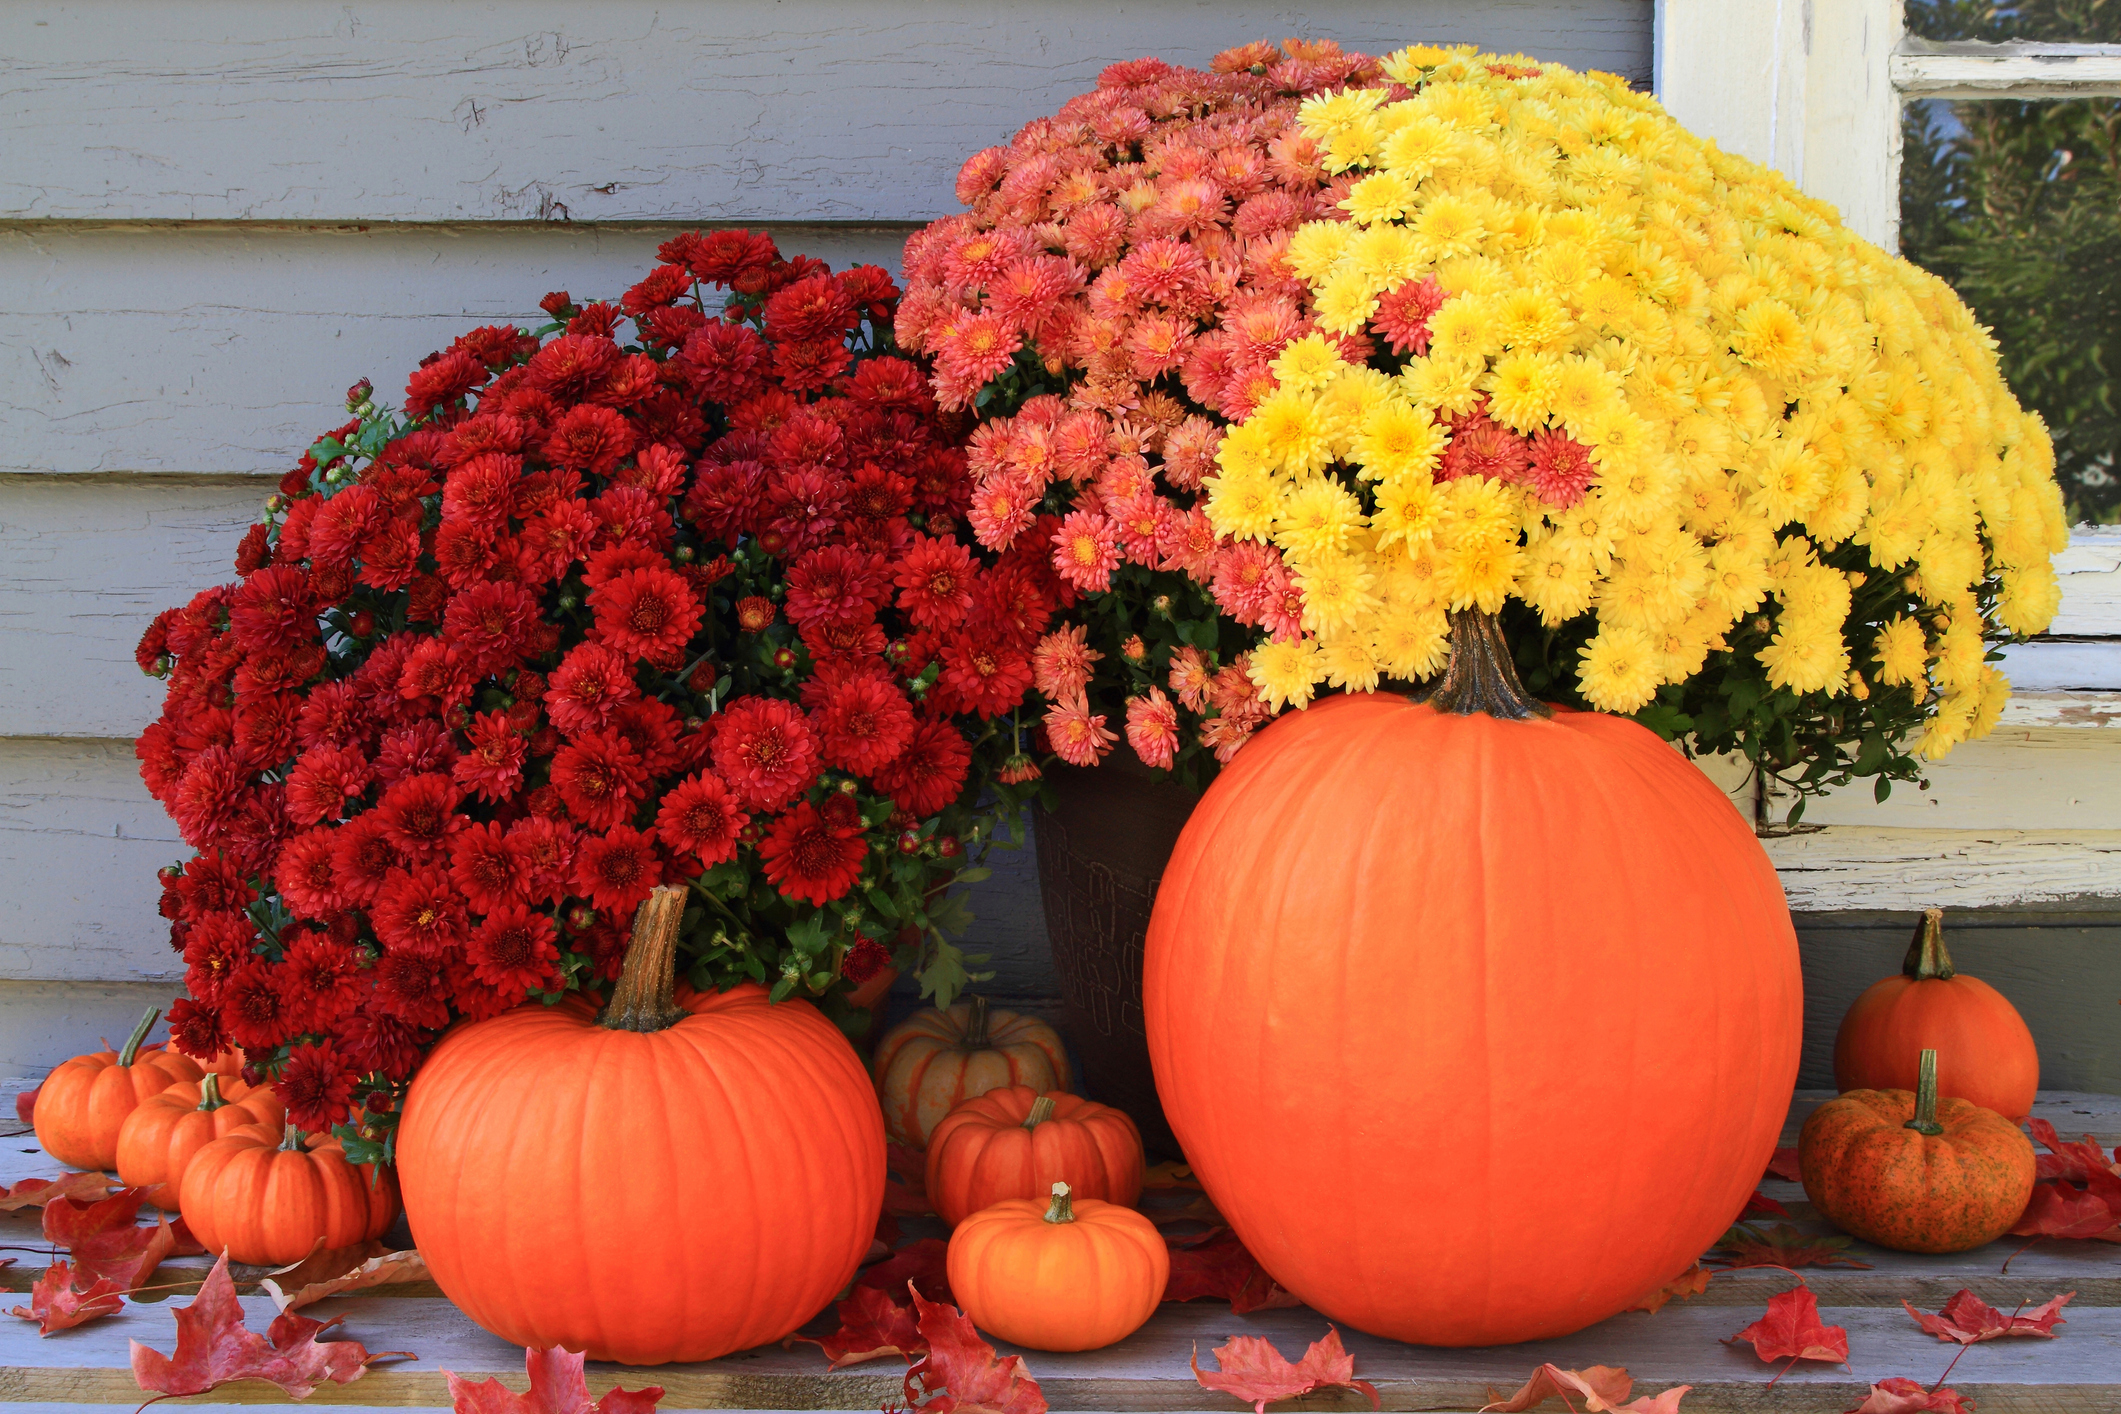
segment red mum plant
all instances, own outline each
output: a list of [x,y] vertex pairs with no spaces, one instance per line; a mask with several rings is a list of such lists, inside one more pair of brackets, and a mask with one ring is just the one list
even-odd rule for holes
[[[1292,629],[1302,607],[1276,549],[1217,536],[1199,503],[1225,430],[1276,386],[1269,364],[1289,342],[1315,330],[1307,288],[1286,265],[1289,238],[1302,222],[1336,216],[1348,183],[1330,181],[1316,144],[1295,126],[1301,99],[1332,88],[1381,84],[1377,61],[1322,40],[1230,49],[1206,73],[1144,59],[1108,67],[1095,89],[964,164],[957,193],[971,210],[927,226],[907,244],[908,293],[896,317],[899,342],[934,357],[933,387],[944,408],[972,407],[982,420],[971,439],[972,498],[967,521],[989,551],[1045,558],[1074,610],[1075,628],[1046,638],[1033,656],[1034,687],[1046,704],[1043,743],[1070,764],[1095,765],[1123,736],[1143,762],[1200,784],[1271,716],[1248,677],[1244,651],[1261,630]],[[1402,337],[1425,339],[1425,314],[1410,303]],[[1038,769],[1027,754],[1007,769],[1019,780]]]
[[303,455],[237,553],[238,579],[157,617],[139,647],[142,668],[169,681],[164,713],[139,739],[142,776],[198,854],[164,871],[164,905],[191,994],[171,1009],[177,1046],[203,1057],[238,1042],[308,1126],[336,1129],[363,1158],[385,1156],[400,1091],[435,1035],[450,1023],[600,985],[617,973],[635,906],[659,882],[691,881],[682,939],[693,986],[758,982],[856,1023],[850,994],[897,966],[946,1004],[969,977],[941,925],[967,915],[940,900],[1035,785],[1007,776],[1036,646],[1066,590],[1035,540],[994,552],[956,538],[972,499],[959,415],[939,412],[920,370],[892,350],[898,291],[884,270],[782,258],[765,235],[716,231],[666,242],[660,267],[614,305],[545,299],[555,322],[533,333],[504,326],[470,331],[412,376],[402,416],[377,406],[365,381],[348,395],[352,418]]

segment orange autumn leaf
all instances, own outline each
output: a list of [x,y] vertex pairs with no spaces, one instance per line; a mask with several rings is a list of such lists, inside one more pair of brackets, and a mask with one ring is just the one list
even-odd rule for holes
[[1975,1404],[1949,1387],[1929,1389],[1917,1381],[1903,1377],[1893,1377],[1871,1385],[1866,1399],[1846,1414],[1974,1414]]
[[1697,1263],[1624,1309],[1628,1311],[1641,1311],[1654,1314],[1675,1297],[1686,1300],[1705,1291],[1713,1274],[1709,1268]]
[[358,1247],[318,1253],[291,1269],[260,1281],[260,1287],[283,1312],[299,1309],[330,1296],[388,1285],[406,1283],[430,1279],[426,1263],[417,1250],[380,1252],[380,1243],[371,1242]]
[[26,1206],[43,1206],[58,1198],[70,1198],[91,1202],[103,1198],[114,1186],[109,1176],[97,1172],[67,1173],[57,1179],[28,1178],[0,1191],[0,1212],[13,1211]]
[[921,1335],[917,1313],[877,1287],[858,1285],[834,1307],[840,1328],[822,1339],[793,1335],[783,1342],[784,1348],[797,1342],[818,1344],[833,1370],[896,1354],[910,1361],[927,1352],[927,1340]]
[[1597,1366],[1584,1370],[1566,1370],[1549,1363],[1542,1364],[1519,1390],[1506,1400],[1492,1402],[1483,1407],[1482,1414],[1514,1414],[1537,1407],[1549,1399],[1559,1399],[1571,1410],[1581,1409],[1588,1414],[1679,1414],[1681,1400],[1692,1386],[1678,1385],[1655,1396],[1629,1400],[1633,1382],[1625,1368]]
[[934,1301],[950,1302],[952,1298],[947,1278],[947,1244],[943,1239],[925,1238],[899,1250],[884,1260],[862,1270],[855,1278],[855,1285],[862,1287],[871,1287],[894,1294],[912,1281],[924,1296]]
[[45,1240],[69,1251],[77,1282],[108,1278],[122,1291],[142,1286],[164,1258],[175,1254],[178,1244],[176,1231],[164,1220],[149,1228],[137,1225],[137,1215],[147,1189],[130,1187],[88,1204],[69,1197],[47,1202],[41,1216]]
[[1766,1314],[1723,1343],[1730,1344],[1750,1342],[1761,1360],[1798,1359],[1843,1363],[1848,1359],[1847,1330],[1820,1322],[1816,1298],[1808,1287],[1800,1285],[1768,1299]]
[[2058,1295],[2028,1313],[2003,1314],[1967,1289],[1960,1289],[1935,1316],[1918,1310],[1904,1299],[1902,1305],[1921,1328],[1942,1341],[1966,1345],[2007,1337],[2057,1338],[2054,1326],[2067,1323],[2059,1312],[2075,1295],[2075,1291]]
[[1302,1302],[1267,1274],[1232,1231],[1224,1227],[1199,1236],[1167,1238],[1170,1267],[1163,1302],[1183,1302],[1205,1297],[1230,1301],[1233,1314],[1247,1314],[1258,1310],[1300,1306]]
[[[2079,1189],[2064,1181],[2036,1182],[2024,1213],[2010,1230],[2012,1235],[2037,1238],[2121,1240],[2121,1196],[2112,1199],[2099,1189]],[[2121,1179],[2113,1180],[2117,1189],[2121,1189]]]
[[2063,1141],[2051,1123],[2036,1116],[2028,1121],[2032,1137],[2052,1152],[2038,1157],[2036,1164],[2037,1177],[2041,1179],[2062,1179],[2075,1183],[2088,1183],[2093,1172],[2121,1173],[2121,1149],[2117,1149],[2111,1160],[2092,1134],[2084,1134],[2081,1141]]
[[9,1314],[38,1322],[40,1337],[81,1325],[90,1320],[122,1310],[124,1287],[107,1277],[96,1277],[84,1288],[75,1287],[76,1274],[65,1260],[55,1260],[31,1288],[31,1303],[29,1307],[14,1306]]
[[630,1392],[615,1387],[595,1402],[589,1398],[584,1371],[586,1356],[557,1346],[545,1350],[525,1349],[525,1362],[531,1388],[518,1396],[495,1378],[473,1383],[445,1369],[454,1414],[652,1414],[665,1391],[655,1385]]
[[1766,1166],[1765,1176],[1792,1182],[1802,1182],[1798,1148],[1792,1147],[1777,1147]]
[[1204,1371],[1199,1367],[1197,1345],[1191,1362],[1197,1383],[1204,1388],[1225,1392],[1252,1404],[1256,1414],[1264,1414],[1268,1403],[1307,1395],[1324,1388],[1349,1387],[1366,1395],[1375,1409],[1381,1401],[1373,1384],[1353,1378],[1354,1358],[1345,1351],[1335,1328],[1329,1326],[1326,1336],[1311,1344],[1300,1361],[1291,1364],[1267,1339],[1251,1336],[1237,1336],[1212,1351],[1218,1363],[1217,1371]]
[[995,1350],[979,1337],[970,1320],[953,1305],[925,1300],[916,1286],[909,1285],[917,1315],[919,1335],[929,1346],[922,1359],[907,1371],[903,1388],[909,1414],[1046,1414],[1048,1406],[1035,1379],[1027,1373],[1019,1356],[997,1357]]

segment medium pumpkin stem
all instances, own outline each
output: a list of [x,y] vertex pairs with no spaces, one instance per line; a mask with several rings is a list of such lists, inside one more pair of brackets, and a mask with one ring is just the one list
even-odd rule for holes
[[200,1112],[211,1112],[230,1103],[220,1095],[219,1088],[220,1074],[209,1070],[201,1080],[201,1100],[197,1108]]
[[1902,974],[1914,980],[1933,980],[1950,979],[1957,973],[1944,943],[1942,930],[1943,910],[1930,907],[1924,911],[1903,962]]
[[1914,1117],[1903,1126],[1933,1138],[1941,1135],[1946,1131],[1936,1118],[1938,1097],[1937,1088],[1937,1051],[1925,1048],[1920,1055]]
[[983,996],[968,995],[971,1012],[966,1033],[960,1047],[965,1050],[980,1050],[990,1048],[988,1001]]
[[305,1137],[303,1131],[291,1121],[284,1122],[283,1139],[278,1147],[281,1151],[301,1153],[305,1151]]
[[1503,720],[1524,720],[1551,716],[1551,708],[1531,697],[1521,685],[1497,616],[1469,609],[1449,611],[1451,655],[1443,677],[1422,699],[1438,711],[1459,715],[1484,714]]
[[1047,1223],[1069,1223],[1076,1220],[1073,1210],[1070,1187],[1065,1181],[1054,1182],[1051,1190],[1052,1196],[1050,1207],[1043,1216]]
[[1055,1112],[1056,1102],[1051,1096],[1042,1094],[1035,1098],[1021,1127],[1027,1129],[1034,1129],[1040,1124],[1052,1118]]
[[128,1067],[134,1064],[138,1052],[148,1033],[161,1013],[159,1007],[150,1007],[132,1033],[120,1052],[117,1065]]
[[655,888],[636,911],[631,942],[610,1000],[599,1019],[605,1028],[646,1033],[666,1029],[687,1015],[674,1001],[676,941],[687,891],[679,886],[666,885]]

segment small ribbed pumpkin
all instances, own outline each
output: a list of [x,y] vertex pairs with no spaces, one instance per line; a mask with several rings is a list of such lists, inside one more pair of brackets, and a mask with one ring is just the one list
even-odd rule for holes
[[1066,1182],[1054,1182],[1050,1200],[1008,1199],[977,1212],[958,1225],[949,1242],[946,1261],[950,1289],[976,1327],[1011,1343],[1033,1349],[1060,1352],[1098,1349],[1119,1341],[1139,1328],[1159,1306],[1169,1279],[1168,1245],[1149,1219],[1133,1209],[1092,1199],[1074,1199]]
[[1130,1207],[1138,1203],[1145,1170],[1141,1135],[1131,1118],[1121,1111],[1067,1093],[1040,1094],[1027,1086],[1004,1086],[958,1104],[933,1128],[927,1151],[925,1192],[938,1215],[953,1225],[1003,1199],[1037,1199],[1049,1194],[1055,1181],[1066,1180],[1077,1200],[1094,1199]]
[[334,1138],[304,1135],[293,1125],[249,1124],[205,1144],[189,1159],[179,1187],[181,1212],[188,1228],[209,1254],[226,1252],[232,1262],[276,1266],[299,1261],[318,1249],[339,1250],[382,1236],[398,1211],[397,1183],[390,1169],[348,1163]]
[[47,1153],[64,1164],[83,1170],[108,1170],[116,1165],[119,1134],[125,1120],[143,1100],[181,1081],[198,1080],[204,1072],[191,1058],[159,1047],[141,1045],[160,1013],[158,1008],[150,1008],[122,1048],[75,1056],[54,1068],[37,1093],[33,1122],[38,1141]]
[[2028,1027],[2013,1005],[1990,984],[1957,971],[1943,941],[1942,909],[1926,909],[1898,973],[1873,984],[1848,1008],[1837,1034],[1834,1053],[1835,1081],[1839,1090],[1912,1090],[1917,1083],[1916,1058],[1925,1049],[1939,1054],[1938,1090],[1941,1097],[1962,1099],[2016,1120],[2029,1114],[2038,1085],[2040,1058]]
[[673,963],[686,890],[665,885],[640,906],[622,974],[602,1016],[579,994],[549,1008],[535,1003],[451,1030],[433,1050],[412,1082],[397,1136],[398,1167],[412,1233],[440,1289],[476,1323],[515,1345],[585,1351],[594,1359],[644,1364],[710,1359],[784,1337],[818,1312],[851,1280],[874,1235],[886,1185],[884,1132],[866,1072],[846,1039],[807,1001],[772,1002],[756,983],[713,994],[673,988]]
[[285,1105],[269,1086],[254,1087],[210,1069],[199,1081],[181,1081],[142,1101],[121,1125],[116,1158],[118,1176],[125,1186],[149,1188],[146,1202],[170,1212],[179,1209],[182,1176],[192,1157],[206,1144],[246,1125],[264,1125],[277,1132],[285,1117]]
[[2036,1159],[2030,1142],[2012,1120],[1964,1100],[1937,1097],[1937,1053],[1927,1049],[1919,1055],[1917,1090],[1855,1090],[1820,1105],[1806,1120],[1799,1139],[1801,1175],[1807,1197],[1827,1220],[1854,1236],[1893,1250],[1924,1253],[1956,1253],[1985,1245],[2006,1233],[2024,1212],[2035,1181]]
[[887,1135],[894,1143],[925,1149],[936,1124],[959,1103],[1005,1085],[1029,1086],[1034,1092],[1068,1091],[1073,1087],[1064,1046],[1052,1027],[1035,1017],[989,1007],[985,997],[967,996],[946,1009],[926,1008],[894,1027],[879,1044],[873,1060],[877,1094],[883,1109]]

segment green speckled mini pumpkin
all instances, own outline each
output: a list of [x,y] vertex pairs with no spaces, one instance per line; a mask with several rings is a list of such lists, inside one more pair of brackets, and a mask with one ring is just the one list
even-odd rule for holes
[[1893,1250],[1928,1253],[1959,1252],[1979,1247],[2005,1234],[2023,1212],[2035,1180],[2035,1156],[2030,1142],[2011,1120],[1964,1100],[1936,1098],[1936,1052],[1922,1051],[1917,1090],[1853,1090],[1821,1105],[1805,1122],[1800,1139],[1801,1178],[1808,1198],[1829,1221],[1856,1237]]

